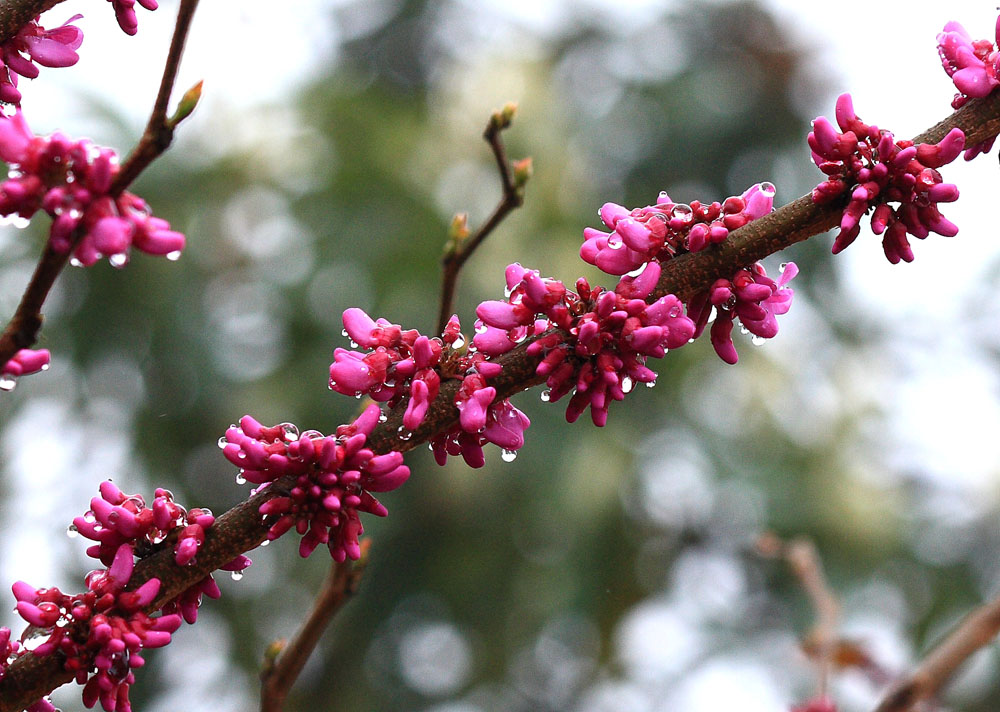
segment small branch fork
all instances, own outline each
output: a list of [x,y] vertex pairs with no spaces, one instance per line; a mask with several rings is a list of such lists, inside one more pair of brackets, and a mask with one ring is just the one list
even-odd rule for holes
[[[718,248],[681,256],[666,263],[653,300],[665,294],[674,294],[683,300],[707,288],[718,278],[727,277],[757,260],[838,225],[843,204],[833,203],[817,207],[805,196],[734,231]],[[177,567],[167,549],[137,562],[129,587],[134,589],[155,576],[163,582],[160,595],[149,610],[156,609],[235,557],[259,545],[267,533],[257,508],[294,480],[289,476],[242,502],[221,516],[207,533],[194,566]],[[394,408],[367,440],[374,454],[409,451],[456,424],[458,415],[454,402],[458,381],[444,382],[423,423],[406,442],[397,437],[405,406]],[[18,712],[72,677],[62,669],[58,656],[24,657],[12,664],[0,685],[0,712]],[[962,129],[970,146],[1000,133],[1000,91],[982,99],[974,99],[914,140],[935,144],[954,126]],[[535,371],[538,360],[527,355],[528,340],[496,360],[504,367],[500,375],[489,384],[496,388],[500,400],[542,383]],[[992,613],[1000,621],[1000,602],[995,602]],[[887,707],[879,712],[890,712],[895,708]]]
[[896,684],[878,706],[874,712],[905,712],[911,709],[918,703],[933,696],[949,681],[961,664],[979,650],[994,641],[1000,633],[1000,596],[969,613],[952,631],[929,652],[909,676]]
[[[139,174],[169,147],[177,123],[189,114],[200,92],[200,84],[186,94],[176,114],[169,119],[166,113],[190,24],[199,0],[182,0],[177,19],[160,86],[148,124],[139,142],[125,161],[112,183],[110,195],[117,196],[135,180]],[[57,278],[68,262],[76,245],[85,234],[81,226],[76,232],[70,248],[64,252],[55,251],[47,242],[15,313],[0,336],[0,364],[4,364],[22,348],[29,348],[35,344],[43,322],[42,307]]]
[[757,552],[768,558],[781,558],[787,563],[811,601],[815,614],[815,623],[808,637],[811,646],[815,646],[818,669],[818,681],[817,698],[826,698],[829,693],[829,680],[831,675],[838,638],[840,607],[838,600],[829,587],[823,572],[821,560],[814,544],[801,536],[785,543],[774,534],[766,533],[757,540]]
[[291,642],[286,645],[284,640],[274,642],[271,647],[261,674],[261,712],[281,712],[288,692],[298,677],[331,620],[356,591],[364,574],[369,558],[371,539],[361,541],[362,550],[360,559],[356,562],[346,561],[332,565],[310,612]]
[[466,214],[457,214],[453,220],[445,253],[441,260],[443,268],[440,305],[437,332],[442,333],[452,313],[454,295],[459,274],[465,262],[494,229],[505,219],[508,214],[523,204],[525,185],[531,174],[531,159],[527,158],[513,162],[513,170],[507,158],[501,132],[510,126],[517,109],[516,103],[508,103],[500,110],[493,112],[482,136],[492,149],[502,183],[502,198],[490,216],[474,235],[469,237]]

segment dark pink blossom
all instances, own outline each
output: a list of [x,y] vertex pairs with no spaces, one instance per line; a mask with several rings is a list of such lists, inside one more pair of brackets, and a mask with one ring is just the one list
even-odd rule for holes
[[[137,34],[138,22],[134,8],[137,0],[108,0],[113,6],[119,26],[126,34],[133,35]],[[157,0],[138,0],[139,5],[148,10],[152,11],[157,9],[158,5]]]
[[738,318],[743,327],[757,339],[772,339],[778,332],[777,316],[787,313],[790,307],[794,292],[786,286],[799,271],[794,263],[785,264],[777,282],[768,277],[762,265],[757,262],[752,268],[742,270],[731,280],[718,279],[708,292],[700,294],[689,303],[689,310],[696,323],[695,338],[702,333],[713,312],[716,316],[711,329],[711,340],[714,350],[725,363],[734,364],[739,360],[731,335],[734,325],[734,320]]
[[405,428],[411,431],[420,426],[430,404],[438,394],[441,380],[435,368],[440,363],[446,342],[439,338],[429,338],[414,330],[406,330],[383,319],[374,320],[358,307],[345,310],[343,317],[346,333],[357,346],[367,349],[367,353],[338,348],[334,352],[334,361],[330,367],[329,387],[339,393],[356,396],[367,395],[378,402],[387,402],[391,408],[408,398],[408,405],[403,419]]
[[92,498],[90,511],[73,520],[73,531],[97,543],[87,550],[88,555],[111,567],[123,548],[140,556],[157,549],[169,536],[175,556],[175,562],[182,566],[192,562],[205,538],[205,532],[214,522],[214,517],[209,510],[202,508],[186,509],[174,501],[169,489],[156,488],[151,506],[147,507],[141,495],[126,495],[108,479],[100,485],[100,497]]
[[[959,108],[970,98],[979,98],[987,96],[1000,82],[997,77],[1000,66],[1000,52],[991,40],[972,40],[971,36],[960,23],[952,21],[946,24],[942,32],[937,35],[938,51],[944,70],[953,81],[958,91],[952,103],[953,108]],[[995,37],[1000,45],[1000,16],[995,24]]]
[[83,40],[83,32],[72,23],[81,18],[81,15],[75,15],[60,26],[53,29],[47,30],[38,23],[39,16],[25,24],[15,36],[0,45],[0,101],[17,105],[21,100],[21,95],[17,88],[18,75],[32,79],[38,76],[39,70],[35,63],[48,67],[66,67],[74,65],[79,58],[76,52]]
[[[626,278],[620,283],[621,293],[604,291],[599,287],[592,288],[583,278],[577,282],[577,292],[569,291],[561,282],[540,277],[538,272],[514,263],[506,269],[508,299],[481,304],[476,313],[483,323],[472,343],[491,357],[507,351],[511,345],[532,336],[527,354],[541,358],[535,373],[547,379],[546,399],[554,401],[573,391],[566,413],[568,421],[573,422],[589,406],[594,424],[605,425],[611,401],[622,400],[636,382],[653,383],[657,375],[645,365],[647,357],[660,358],[670,349],[685,345],[694,333],[694,323],[683,314],[683,305],[674,295],[668,295],[650,303],[645,302],[655,286],[656,279]],[[659,266],[646,266],[658,275]]]
[[265,427],[249,416],[242,417],[239,426],[230,427],[220,444],[227,459],[241,468],[241,475],[245,480],[267,487],[280,478],[291,476],[294,480],[261,506],[259,510],[269,525],[267,539],[275,539],[294,527],[301,538],[299,552],[305,558],[320,544],[326,544],[335,561],[360,558],[359,536],[363,531],[360,512],[386,517],[387,509],[370,493],[394,490],[408,479],[410,472],[399,451],[377,456],[364,444],[379,420],[380,408],[372,403],[353,424],[339,426],[334,436],[325,436],[313,430],[301,433],[288,424]]
[[610,233],[590,228],[584,230],[584,242],[580,251],[582,259],[611,275],[625,275],[652,261],[663,262],[683,253],[700,251],[710,245],[723,242],[730,232],[771,211],[775,187],[767,182],[750,187],[742,196],[733,196],[724,201],[704,204],[697,200],[689,204],[674,202],[662,191],[654,205],[629,210],[615,203],[606,203],[598,213]]
[[83,704],[89,708],[99,701],[106,712],[130,712],[129,689],[135,680],[133,670],[144,665],[142,650],[165,646],[182,621],[178,614],[163,614],[153,617],[144,612],[154,601],[160,589],[160,579],[152,578],[131,591],[124,590],[131,578],[133,567],[131,551],[122,546],[108,569],[91,571],[86,578],[87,591],[80,594],[64,594],[57,588],[35,588],[23,582],[17,582],[12,587],[18,614],[36,630],[35,636],[47,636],[45,641],[32,648],[31,655],[42,656],[58,652],[62,656],[64,669],[73,674],[77,682],[83,686]]
[[47,370],[52,356],[47,349],[34,350],[30,349],[21,349],[9,360],[0,366],[0,390],[13,390],[19,377]]
[[850,94],[842,94],[837,101],[836,117],[841,133],[824,117],[817,117],[808,138],[814,162],[829,177],[812,191],[812,200],[817,203],[825,203],[849,194],[833,249],[835,255],[852,243],[860,233],[860,217],[873,210],[871,225],[874,234],[883,234],[883,250],[889,262],[912,261],[914,256],[906,234],[922,239],[932,232],[947,236],[954,236],[959,229],[939,212],[938,203],[955,201],[958,196],[958,187],[943,182],[937,168],[954,160],[964,148],[964,134],[959,128],[952,129],[939,143],[914,145],[912,141],[894,141],[892,133],[864,123],[855,114]]
[[53,219],[49,239],[53,249],[60,252],[72,251],[72,263],[88,267],[106,256],[116,268],[127,264],[131,248],[170,259],[178,258],[185,243],[184,235],[171,230],[166,221],[152,216],[149,206],[139,197],[126,191],[113,198],[109,193],[114,178],[119,170],[117,155],[109,149],[97,148],[85,140],[73,141],[57,133],[49,137],[34,136],[19,111],[9,117],[0,115],[0,157],[12,167],[10,177],[0,185],[0,215],[16,215],[29,220],[39,209],[47,212]]

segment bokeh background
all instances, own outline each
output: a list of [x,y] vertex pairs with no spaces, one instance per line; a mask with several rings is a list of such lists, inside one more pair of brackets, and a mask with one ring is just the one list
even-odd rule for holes
[[[136,190],[190,239],[178,264],[137,255],[124,271],[105,265],[65,273],[49,303],[41,344],[55,353],[51,371],[25,380],[0,405],[0,580],[77,589],[91,563],[64,530],[109,476],[128,492],[168,486],[183,504],[224,511],[246,495],[215,441],[241,414],[328,431],[351,418],[358,403],[326,390],[328,365],[349,305],[423,331],[434,328],[439,260],[450,216],[465,210],[478,225],[499,198],[498,178],[480,133],[491,110],[516,99],[521,113],[506,136],[510,156],[535,158],[526,204],[503,224],[465,269],[456,307],[468,328],[476,302],[499,295],[504,265],[515,260],[564,280],[609,281],[576,257],[582,233],[604,201],[645,206],[664,188],[675,200],[720,199],[764,179],[777,184],[779,204],[806,193],[820,179],[804,144],[810,118],[832,114],[835,95],[851,89],[859,115],[907,138],[947,115],[953,90],[935,55],[934,36],[948,19],[960,19],[976,37],[992,37],[995,12],[979,3],[888,2],[868,5],[863,16],[794,2],[308,1],[293,3],[204,3],[196,20],[180,88],[206,77],[206,100],[179,133],[175,147],[140,178]],[[767,261],[799,263],[795,302],[776,339],[759,348],[738,337],[739,365],[717,360],[706,339],[667,356],[654,390],[641,389],[613,408],[608,427],[564,423],[563,404],[543,404],[536,389],[515,399],[533,420],[527,445],[510,464],[493,451],[479,472],[454,461],[439,469],[423,447],[409,457],[413,477],[385,499],[390,517],[365,521],[374,549],[360,593],[338,617],[292,693],[288,710],[414,710],[432,712],[785,710],[815,689],[815,672],[798,645],[813,623],[809,603],[784,566],[755,556],[752,543],[762,530],[813,538],[844,609],[842,630],[891,674],[904,670],[967,610],[998,591],[1000,474],[995,435],[1000,422],[995,156],[944,170],[964,196],[945,211],[962,232],[915,245],[916,263],[892,267],[868,231],[837,260],[822,235]],[[142,670],[132,698],[137,710],[245,710],[257,705],[257,670],[268,642],[293,634],[329,566],[322,552],[300,561],[293,540],[253,552],[254,565],[239,583],[220,576],[223,593]],[[25,116],[39,133],[58,129],[126,150],[139,135],[154,94],[177,3],[141,15],[138,38],[121,35],[104,3],[69,0],[52,11],[53,25],[80,10],[86,39],[76,68],[44,71],[25,91]],[[0,314],[11,314],[42,243],[44,225],[0,230]],[[973,711],[995,709],[1000,683],[995,650],[976,655],[946,696],[947,704]],[[861,670],[847,670],[834,678],[834,697],[847,712],[871,708],[883,689]],[[63,710],[80,709],[77,687],[56,694]],[[19,622],[5,605],[0,624]]]

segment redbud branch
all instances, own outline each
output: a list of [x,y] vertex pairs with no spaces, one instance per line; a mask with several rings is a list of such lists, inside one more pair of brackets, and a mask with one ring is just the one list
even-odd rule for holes
[[971,612],[940,642],[927,654],[914,672],[906,679],[896,684],[878,706],[875,712],[905,712],[921,701],[934,695],[952,676],[959,666],[974,653],[993,641],[1000,632],[1000,596]]
[[358,562],[347,561],[333,564],[314,603],[313,607],[292,641],[281,649],[276,660],[262,672],[261,712],[281,712],[288,691],[299,675],[333,617],[357,590],[367,565],[371,539],[361,542],[362,552]]
[[[766,256],[839,224],[840,205],[815,206],[807,195],[732,232],[727,240],[717,247],[666,261],[657,291],[650,300],[670,292],[683,299],[709,287],[717,279],[731,277],[736,271]],[[231,560],[261,543],[267,531],[258,510],[261,503],[290,487],[295,477],[287,476],[220,516],[207,534],[193,565],[177,567],[172,551],[165,549],[137,563],[128,588],[134,589],[155,576],[163,582],[159,597],[147,610],[153,611]],[[405,405],[395,408],[368,438],[368,445],[379,455],[392,451],[405,452],[454,426],[459,417],[453,401],[460,382],[446,379],[421,426],[405,441],[397,437]],[[39,661],[28,655],[14,661],[0,685],[0,712],[17,712],[69,679],[56,654]],[[974,99],[915,140],[936,143],[952,128],[959,127],[965,132],[967,144],[976,144],[1000,132],[1000,91],[982,99]],[[527,340],[496,360],[504,367],[501,374],[490,381],[499,401],[544,381],[535,372],[539,359],[527,356]],[[30,689],[32,697],[21,691]]]
[[167,109],[193,16],[198,4],[198,0],[181,0],[173,35],[165,63],[160,85],[149,120],[140,141],[127,158],[112,183],[111,194],[116,195],[129,186],[142,171],[168,148],[172,141],[175,126],[167,119]]
[[[445,254],[442,258],[443,269],[440,306],[437,331],[442,332],[452,314],[454,295],[460,270],[469,257],[509,213],[523,204],[524,196],[523,183],[520,187],[515,181],[501,136],[502,131],[510,125],[516,105],[510,103],[502,109],[493,113],[482,135],[491,148],[497,165],[501,181],[503,196],[493,212],[472,237],[459,238],[456,234],[451,237]],[[462,229],[464,224],[457,228]]]
[[818,698],[827,697],[830,674],[837,642],[837,631],[839,624],[840,606],[826,580],[819,555],[814,544],[801,536],[786,543],[773,534],[767,533],[758,538],[757,547],[759,553],[770,558],[782,558],[787,563],[811,601],[817,619],[809,636],[817,651],[816,657],[818,666]]
[[[174,128],[167,119],[166,111],[190,25],[198,0],[182,0],[160,86],[149,121],[142,137],[113,180],[109,193],[113,196],[118,195],[129,186],[142,171],[167,149],[171,142]],[[55,250],[47,243],[27,287],[13,316],[0,336],[0,364],[7,363],[21,348],[28,348],[35,344],[43,321],[41,311],[45,301],[58,276],[66,265],[77,244],[86,233],[81,226],[74,233],[70,247],[64,252]]]

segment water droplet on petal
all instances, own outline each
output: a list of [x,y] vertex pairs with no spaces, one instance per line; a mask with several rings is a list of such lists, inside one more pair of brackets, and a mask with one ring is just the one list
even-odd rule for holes
[[126,266],[130,260],[126,253],[115,253],[117,254],[110,255],[108,259],[112,267],[120,269]]
[[229,442],[225,436],[221,436],[217,442],[218,447],[221,449],[225,448],[225,446],[230,443]]
[[232,570],[231,575],[232,580],[236,581],[240,581],[244,576],[243,572],[241,571],[233,571]]
[[343,337],[347,337],[348,336],[348,332],[346,328],[345,328],[341,330],[341,334]]
[[181,255],[181,250],[176,250],[170,252],[165,255],[166,259],[170,261],[178,261]]
[[0,375],[0,391],[6,391],[8,392],[13,391],[17,384],[17,377],[11,374],[4,373]]
[[84,266],[82,262],[78,259],[76,257],[72,257],[70,260],[70,265],[74,267],[82,267]]
[[235,480],[238,485],[242,485],[247,482],[243,469],[236,475]]
[[271,540],[267,539],[266,539],[262,541],[260,545],[261,547],[265,547],[269,545]]
[[502,449],[501,455],[501,459],[505,462],[513,462],[517,456],[517,452],[513,450]]
[[551,395],[551,389],[546,389],[541,392],[540,396],[540,400],[544,402],[549,402]]
[[751,339],[751,343],[755,346],[760,346],[764,344],[766,340],[765,338],[757,335],[754,335]]
[[634,387],[634,383],[632,377],[626,376],[621,379],[621,388],[624,393],[630,393]]
[[412,437],[412,433],[403,426],[400,426],[397,430],[397,435],[400,440],[407,441]]
[[378,419],[379,422],[382,423],[386,422],[388,418],[386,414],[387,413],[381,412]]
[[299,437],[299,430],[293,423],[282,423],[281,425],[286,441],[296,441]]
[[776,188],[773,183],[767,182],[762,182],[760,185],[760,192],[767,197],[773,197],[776,193]]
[[646,382],[644,387],[651,389],[656,386],[656,381],[654,378],[654,380]]
[[452,348],[457,350],[463,348],[465,344],[465,339],[463,335],[459,334],[453,342],[452,344]]
[[73,524],[71,524],[66,528],[66,533],[67,537],[72,538],[76,538],[79,534],[77,527]]
[[681,203],[673,206],[670,212],[671,218],[678,218],[685,222],[691,220],[693,213],[693,209],[687,204]]
[[783,273],[784,272],[786,268],[788,263],[784,262],[779,265],[779,273]]

